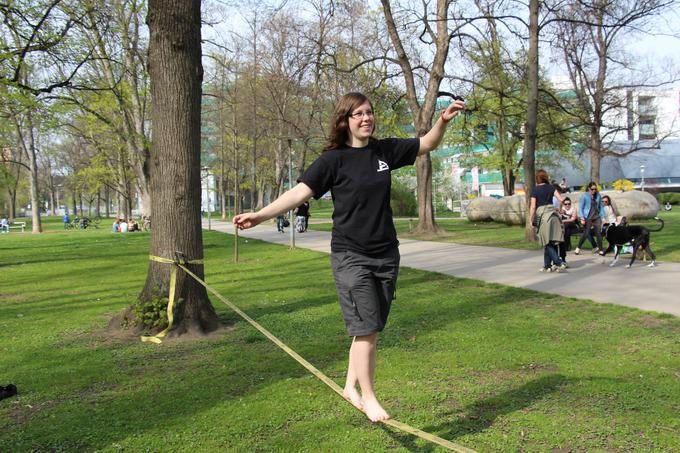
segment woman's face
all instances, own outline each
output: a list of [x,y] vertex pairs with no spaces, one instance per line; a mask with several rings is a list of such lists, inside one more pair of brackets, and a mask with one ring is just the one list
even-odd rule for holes
[[351,112],[348,119],[349,125],[349,141],[351,146],[364,145],[368,143],[368,140],[373,132],[374,124],[374,115],[370,103],[367,101]]

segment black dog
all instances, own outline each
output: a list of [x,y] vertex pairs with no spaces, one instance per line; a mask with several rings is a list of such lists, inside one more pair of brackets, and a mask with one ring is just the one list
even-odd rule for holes
[[13,396],[17,394],[17,388],[14,384],[10,384],[5,387],[6,386],[0,386],[0,400],[6,398]]
[[610,252],[612,249],[616,249],[615,256],[610,266],[614,266],[617,262],[623,245],[630,243],[633,248],[633,252],[630,262],[627,266],[629,269],[635,261],[638,250],[644,250],[651,258],[651,262],[647,267],[655,267],[655,255],[651,249],[650,244],[650,232],[657,232],[662,230],[664,226],[664,221],[656,217],[654,218],[661,223],[659,229],[651,230],[643,226],[631,225],[610,225],[605,232],[605,236],[609,244],[608,248],[603,252],[599,253],[603,256]]

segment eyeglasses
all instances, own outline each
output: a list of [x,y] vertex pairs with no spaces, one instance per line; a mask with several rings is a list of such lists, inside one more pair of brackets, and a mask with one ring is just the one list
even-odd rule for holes
[[571,206],[571,203],[564,203],[564,206]]
[[597,188],[595,187],[593,187],[588,190],[592,191],[597,191]]
[[364,116],[368,118],[372,118],[375,116],[374,115],[373,111],[367,110],[369,111],[361,112],[357,112],[347,115],[350,117],[356,120],[362,120]]

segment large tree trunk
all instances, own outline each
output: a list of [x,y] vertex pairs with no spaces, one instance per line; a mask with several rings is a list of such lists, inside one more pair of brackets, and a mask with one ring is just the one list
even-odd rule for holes
[[[149,0],[147,21],[150,33],[149,58],[149,70],[151,78],[153,142],[151,148],[150,172],[151,208],[153,216],[150,255],[173,259],[175,251],[182,251],[188,260],[203,259],[203,251],[200,209],[200,117],[202,76],[200,32],[200,0]],[[219,325],[219,320],[207,297],[206,288],[179,270],[176,289],[175,322],[167,336],[176,336],[187,332],[202,334],[215,330]],[[171,265],[150,261],[146,282],[140,297],[141,301],[168,296]],[[200,279],[204,277],[203,264],[190,264],[190,268]]]
[[536,241],[536,236],[532,225],[530,216],[528,215],[532,190],[534,186],[535,168],[535,155],[537,132],[538,100],[538,71],[539,65],[538,44],[539,24],[538,26],[539,4],[539,0],[530,0],[529,50],[528,59],[528,97],[527,120],[525,126],[525,133],[523,154],[524,183],[527,212],[525,223],[525,240],[533,242]]
[[432,185],[432,168],[430,154],[417,157],[415,165],[416,167],[418,208],[419,222],[415,230],[416,233],[438,233],[442,230],[436,224],[434,217]]
[[[382,7],[389,36],[397,56],[398,63],[403,71],[403,75],[406,86],[406,96],[416,126],[417,136],[421,137],[430,129],[432,117],[435,110],[437,96],[444,74],[444,67],[448,55],[450,38],[447,17],[450,4],[449,0],[436,0],[436,27],[435,44],[436,48],[430,69],[428,84],[424,102],[420,104],[418,100],[420,96],[416,87],[413,67],[403,44],[396,25],[389,0],[381,0]],[[432,169],[430,155],[416,158],[417,189],[419,220],[416,233],[438,233],[442,231],[436,224],[434,217],[432,182]],[[427,26],[432,26],[428,21]]]
[[595,182],[599,182],[600,178],[601,152],[601,144],[600,133],[599,128],[594,128],[591,132],[590,155],[590,161],[591,165],[590,172],[590,180]]

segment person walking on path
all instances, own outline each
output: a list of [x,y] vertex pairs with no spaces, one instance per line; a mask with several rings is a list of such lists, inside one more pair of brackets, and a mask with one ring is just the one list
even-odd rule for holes
[[374,379],[378,333],[384,329],[395,293],[400,256],[390,205],[391,171],[414,163],[417,156],[429,153],[439,145],[449,121],[466,107],[462,100],[453,101],[442,113],[429,132],[420,138],[404,139],[390,138],[378,140],[373,137],[376,125],[373,107],[368,98],[360,93],[349,93],[340,98],[331,117],[329,140],[322,154],[302,175],[298,184],[269,205],[257,212],[240,214],[233,218],[233,224],[240,229],[250,228],[300,205],[311,197],[319,199],[330,189],[334,200],[333,227],[331,238],[331,263],[341,309],[348,333],[353,338],[350,348],[347,375],[343,396],[375,423],[391,417],[377,399],[374,390]]
[[578,255],[580,252],[580,248],[589,234],[595,234],[597,244],[593,250],[593,253],[597,253],[602,250],[602,216],[604,213],[604,207],[601,196],[598,190],[597,183],[591,181],[588,185],[588,190],[580,198],[578,216],[583,227],[583,231],[580,238],[574,253]]
[[563,199],[559,190],[551,183],[545,170],[539,169],[535,175],[536,186],[532,189],[530,207],[530,217],[532,224],[537,225],[539,242],[544,248],[544,265],[541,272],[564,272],[566,269],[566,265],[559,256],[557,246],[564,241],[564,233],[559,214],[553,204],[553,196],[561,203]]
[[306,232],[308,228],[308,220],[310,216],[309,212],[310,208],[310,205],[308,201],[303,202],[297,209],[295,213],[297,217],[303,217],[302,223],[302,230],[299,232]]

